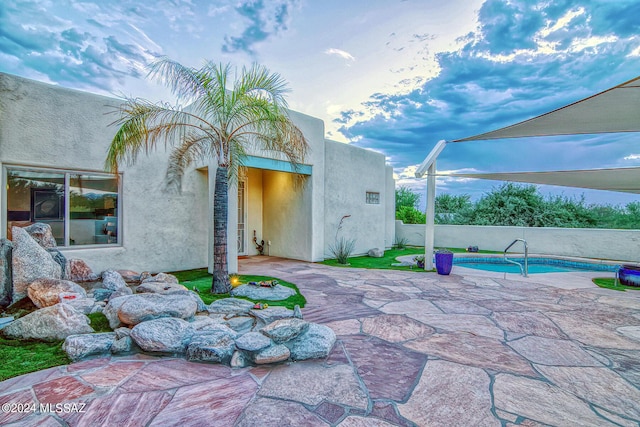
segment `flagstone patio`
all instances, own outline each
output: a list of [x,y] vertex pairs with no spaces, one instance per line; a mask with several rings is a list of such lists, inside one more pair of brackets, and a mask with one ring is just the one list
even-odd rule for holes
[[14,378],[0,383],[0,403],[77,403],[83,412],[44,412],[0,413],[0,425],[23,426],[339,426],[343,427],[372,426],[640,426],[640,292],[618,292],[590,286],[588,277],[570,273],[517,280],[482,275],[460,269],[452,277],[410,272],[348,269],[267,257],[255,257],[240,261],[241,273],[271,275],[297,284],[309,302],[303,310],[304,319],[332,326],[339,339],[326,360],[239,369],[143,355],[94,359]]

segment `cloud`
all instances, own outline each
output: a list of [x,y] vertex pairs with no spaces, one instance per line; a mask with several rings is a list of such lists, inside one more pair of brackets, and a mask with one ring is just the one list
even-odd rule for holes
[[291,16],[291,11],[298,6],[300,0],[244,0],[237,5],[235,9],[237,13],[247,20],[248,24],[240,36],[225,36],[225,42],[222,47],[223,52],[244,52],[254,56],[256,55],[255,46],[264,41],[287,30]]
[[640,154],[631,154],[622,158],[625,160],[630,160],[634,161],[636,160],[640,160]]
[[348,61],[355,61],[355,58],[349,53],[343,50],[334,48],[330,48],[324,51],[324,53],[328,55],[335,55],[340,57]]

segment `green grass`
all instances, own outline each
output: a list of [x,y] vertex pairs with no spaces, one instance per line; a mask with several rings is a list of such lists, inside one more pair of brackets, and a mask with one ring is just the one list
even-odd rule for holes
[[592,281],[598,286],[602,288],[612,289],[617,291],[636,290],[640,290],[640,287],[628,286],[617,283],[615,278],[594,278]]
[[[183,285],[190,289],[196,289],[205,304],[209,304],[214,301],[230,297],[229,294],[211,294],[212,275],[207,272],[207,269],[191,270],[170,273],[175,275]],[[266,303],[270,306],[282,306],[291,309],[298,305],[302,308],[306,305],[306,300],[295,284],[268,276],[248,275],[237,275],[241,283],[247,283],[251,281],[260,282],[258,281],[278,280],[279,284],[294,289],[296,294],[284,300],[278,301],[255,301],[245,297],[236,297],[257,303],[259,302]]]
[[98,333],[103,332],[111,332],[113,331],[110,326],[108,320],[104,314],[100,312],[92,313],[87,315],[90,320],[90,324],[93,329]]
[[62,349],[62,341],[54,342],[47,342],[29,341],[10,339],[0,336],[0,353],[2,356],[2,362],[0,365],[0,382],[16,376],[70,363],[70,360]]

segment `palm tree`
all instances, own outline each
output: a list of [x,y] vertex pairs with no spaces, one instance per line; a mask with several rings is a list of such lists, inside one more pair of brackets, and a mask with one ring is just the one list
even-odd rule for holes
[[[284,95],[289,90],[280,75],[258,65],[243,69],[239,75],[231,66],[207,62],[199,69],[188,67],[166,58],[161,58],[150,65],[149,77],[159,79],[169,87],[178,100],[175,106],[164,103],[153,103],[144,99],[126,98],[118,110],[120,118],[113,123],[120,126],[110,145],[105,165],[106,169],[117,174],[119,164],[134,164],[138,154],[153,151],[161,142],[171,149],[166,176],[167,185],[179,188],[185,171],[197,160],[214,157],[217,163],[214,196],[214,271],[212,285],[212,293],[228,293],[231,288],[229,279],[227,259],[228,182],[235,180],[247,152],[254,150],[284,154],[296,170],[307,154],[308,144],[302,132],[293,124],[287,113]],[[231,87],[227,86],[231,77],[235,77]]]

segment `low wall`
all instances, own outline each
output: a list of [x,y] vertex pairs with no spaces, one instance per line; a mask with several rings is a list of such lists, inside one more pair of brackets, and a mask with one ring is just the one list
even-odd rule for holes
[[[527,241],[530,253],[640,262],[640,230],[586,229],[572,228],[529,227],[471,226],[461,225],[435,225],[435,247],[465,248],[469,246],[476,246],[484,250],[501,251],[516,238],[522,238]],[[424,246],[425,238],[425,224],[405,224],[401,221],[396,221],[396,239],[405,238],[409,245]],[[514,246],[514,251],[522,251],[522,246]]]

